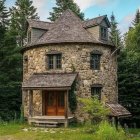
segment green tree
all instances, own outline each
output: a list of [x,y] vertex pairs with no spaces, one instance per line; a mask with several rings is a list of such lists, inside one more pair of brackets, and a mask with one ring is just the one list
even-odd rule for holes
[[138,25],[140,22],[140,13],[139,8],[136,12],[135,18],[133,22],[132,22],[134,26]]
[[16,43],[16,35],[9,29],[8,29],[4,37],[3,52],[3,58],[1,62],[0,71],[0,117],[4,120],[6,121],[15,119],[16,118],[20,115],[21,97],[21,90],[22,72],[22,56],[20,53],[20,48]]
[[17,37],[21,46],[23,46],[23,40],[25,39],[26,35],[27,22],[25,21],[28,19],[38,19],[38,14],[36,12],[37,9],[33,6],[33,1],[29,0],[17,0],[15,4],[15,6],[14,6],[10,9],[11,17],[11,21],[12,27],[16,30],[17,34]]
[[[6,32],[6,28],[8,21],[8,12],[5,6],[5,1],[4,0],[0,0],[0,61],[1,59],[0,64],[0,65],[1,66],[1,61],[3,60],[3,55],[4,57],[3,51],[4,41],[4,37]],[[0,67],[0,69],[2,68]]]
[[5,0],[0,0],[0,26],[4,26],[5,27],[8,23],[8,18],[9,14],[7,8],[5,6]]
[[75,14],[83,20],[84,19],[84,15],[80,10],[80,9],[76,3],[72,0],[56,0],[56,7],[53,7],[53,12],[50,12],[50,17],[48,19],[52,20],[50,21],[55,21],[59,16],[60,18],[60,16],[63,12],[64,11],[68,9],[72,10]]
[[122,46],[121,34],[118,28],[118,23],[117,23],[114,15],[112,12],[111,19],[111,23],[110,21],[111,25],[110,35],[109,38],[110,40],[115,46],[120,47]]
[[131,112],[133,117],[128,120],[130,121],[131,120],[134,124],[134,122],[140,127],[140,88],[139,84],[140,86],[140,24],[137,25],[137,26],[128,31],[125,41],[126,46],[124,50],[122,50],[118,59],[118,74],[119,92],[119,100],[121,104],[128,108],[130,112]]

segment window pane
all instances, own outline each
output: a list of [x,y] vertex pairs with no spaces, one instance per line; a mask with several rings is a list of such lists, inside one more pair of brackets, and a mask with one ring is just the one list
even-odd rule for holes
[[61,57],[62,59],[61,55],[55,54],[51,54],[53,55],[48,55],[48,68],[51,69],[60,69],[62,64],[61,63]]
[[48,58],[48,67],[49,69],[53,69],[53,55],[49,55]]
[[59,69],[61,68],[61,55],[56,55],[56,68]]
[[29,31],[28,34],[28,43],[32,42],[31,41],[31,31]]
[[95,97],[100,100],[101,98],[101,87],[92,87],[91,90],[91,95]]
[[107,39],[107,29],[105,27],[101,27],[101,38],[103,39]]
[[95,70],[99,70],[100,68],[100,58],[101,56],[97,54],[91,54],[91,68]]

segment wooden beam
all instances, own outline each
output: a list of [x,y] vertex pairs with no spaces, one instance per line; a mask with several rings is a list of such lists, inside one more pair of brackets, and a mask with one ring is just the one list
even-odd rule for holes
[[68,95],[69,91],[68,89],[65,93],[65,127],[68,127]]
[[33,113],[33,90],[29,90],[29,117],[32,117]]
[[53,87],[55,88],[51,88],[43,87],[45,88],[41,87],[43,88],[39,87],[22,87],[22,89],[27,90],[41,90],[52,91],[56,90],[54,91],[64,91],[72,89],[70,88],[72,87],[63,87],[57,88]]

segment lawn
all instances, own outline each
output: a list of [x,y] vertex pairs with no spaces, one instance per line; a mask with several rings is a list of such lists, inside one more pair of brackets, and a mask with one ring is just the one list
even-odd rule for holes
[[[103,140],[98,137],[98,139],[94,133],[88,133],[85,128],[86,127],[73,127],[65,129],[66,128],[57,128],[53,129],[43,128],[39,128],[31,127],[27,125],[15,124],[12,123],[8,124],[1,124],[0,127],[0,140]],[[140,140],[140,130],[139,130],[129,129],[131,130],[127,130],[126,135],[126,139],[131,140]],[[113,137],[112,139],[108,139],[110,140],[114,140]],[[122,140],[121,137],[120,140]],[[108,140],[107,138],[106,140]]]

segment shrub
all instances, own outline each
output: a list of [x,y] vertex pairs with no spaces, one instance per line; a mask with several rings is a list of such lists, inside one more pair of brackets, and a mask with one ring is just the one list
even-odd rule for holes
[[97,124],[97,123],[101,122],[101,121],[106,119],[107,115],[109,115],[109,111],[97,98],[93,97],[94,98],[80,98],[79,100],[83,105],[83,111],[88,114],[88,118],[85,118],[85,121],[89,121],[89,119],[93,121],[92,122]]
[[125,133],[122,128],[120,128],[116,129],[115,126],[112,126],[106,121],[102,122],[101,123],[99,126],[98,130],[95,134],[95,140],[126,140],[127,139],[125,135]]

